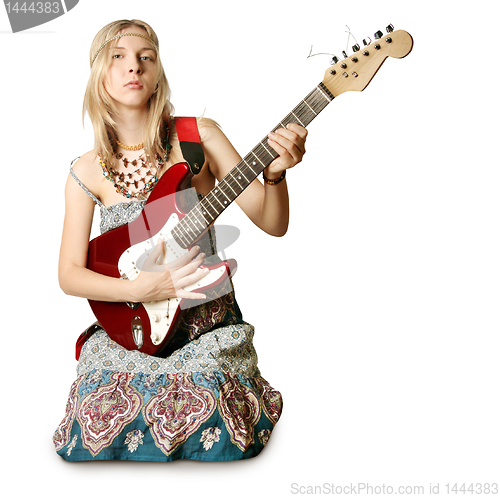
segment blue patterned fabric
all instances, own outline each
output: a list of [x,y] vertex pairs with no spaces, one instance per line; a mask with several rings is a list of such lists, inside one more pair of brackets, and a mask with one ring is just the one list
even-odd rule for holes
[[237,324],[217,329],[204,334],[165,359],[149,356],[139,352],[126,350],[111,340],[103,330],[97,332],[85,343],[78,366],[78,376],[71,388],[64,418],[53,437],[56,450],[61,457],[70,461],[95,460],[116,460],[166,461],[188,459],[213,461],[245,459],[255,456],[263,449],[281,413],[281,395],[262,378],[257,367],[257,356],[252,344],[253,327],[248,324]]
[[[150,356],[140,352],[127,350],[115,342],[101,329],[92,335],[83,346],[77,368],[77,378],[71,387],[64,417],[54,434],[53,440],[58,454],[67,461],[105,460],[170,461],[180,459],[215,461],[246,459],[260,454],[282,412],[282,395],[263,379],[257,366],[257,355],[253,346],[254,327],[243,321],[232,292],[223,301],[213,303],[209,308],[194,310],[186,327],[185,339],[176,350],[166,358]],[[101,232],[131,221],[140,213],[143,203],[134,201],[108,207],[100,206],[106,213],[101,219]]]

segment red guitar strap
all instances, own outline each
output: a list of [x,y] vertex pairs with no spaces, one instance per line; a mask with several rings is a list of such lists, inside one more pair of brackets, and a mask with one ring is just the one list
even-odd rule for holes
[[182,153],[185,160],[188,163],[191,173],[195,175],[199,173],[205,161],[203,150],[197,125],[197,121],[195,117],[175,117],[175,123],[176,129]]

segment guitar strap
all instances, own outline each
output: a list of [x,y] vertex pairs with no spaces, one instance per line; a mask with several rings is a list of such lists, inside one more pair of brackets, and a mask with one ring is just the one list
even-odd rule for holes
[[197,121],[195,117],[175,117],[175,124],[178,137],[182,154],[189,167],[192,174],[195,175],[199,173],[205,161],[204,154],[198,130]]

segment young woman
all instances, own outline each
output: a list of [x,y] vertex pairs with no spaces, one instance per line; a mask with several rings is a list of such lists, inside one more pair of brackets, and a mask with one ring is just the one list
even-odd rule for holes
[[[206,256],[203,239],[169,267],[156,263],[164,248],[159,243],[149,260],[150,271],[143,271],[133,280],[109,277],[89,270],[86,265],[89,240],[95,204],[100,205],[102,233],[135,220],[159,179],[172,165],[183,161],[167,81],[160,60],[157,36],[146,22],[125,20],[108,24],[95,36],[90,53],[91,71],[84,101],[84,110],[91,118],[95,135],[95,148],[73,163],[66,185],[66,210],[60,254],[59,277],[61,287],[65,293],[97,301],[145,303],[179,297],[196,300],[196,305],[189,309],[176,336],[175,348],[170,348],[166,357],[150,356],[135,350],[129,351],[110,339],[102,327],[96,326],[85,337],[78,364],[78,376],[71,388],[64,418],[53,436],[56,450],[65,460],[133,460],[168,461],[183,458],[201,460],[227,460],[244,459],[257,455],[265,445],[281,413],[282,396],[261,377],[252,343],[253,327],[244,321],[232,291],[207,301],[205,295],[184,289],[206,275],[197,270]],[[264,184],[254,180],[236,201],[249,218],[264,231],[275,236],[285,235],[288,222],[288,199],[285,172],[302,160],[307,131],[293,124],[269,136],[269,143],[279,155],[264,171]],[[197,119],[198,131],[205,160],[200,172],[192,178],[191,184],[200,196],[206,195],[241,159],[217,125],[208,119]]]

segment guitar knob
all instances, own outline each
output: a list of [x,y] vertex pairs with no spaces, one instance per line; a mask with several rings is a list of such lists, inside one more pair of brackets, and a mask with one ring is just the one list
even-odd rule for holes
[[356,52],[360,50],[360,48],[359,44],[355,44],[352,48],[353,52]]
[[380,39],[383,35],[383,34],[380,30],[378,31],[374,34],[375,39]]
[[138,349],[142,349],[141,348],[143,344],[143,332],[142,321],[140,317],[136,316],[132,319],[131,326],[133,339]]
[[339,61],[338,57],[334,56],[333,56],[331,60],[331,65],[335,65]]
[[389,24],[386,28],[387,33],[389,33],[393,32],[394,28],[395,27],[391,24]]
[[154,321],[155,322],[157,323],[161,321],[161,315],[157,313],[155,314],[153,314],[152,317]]

